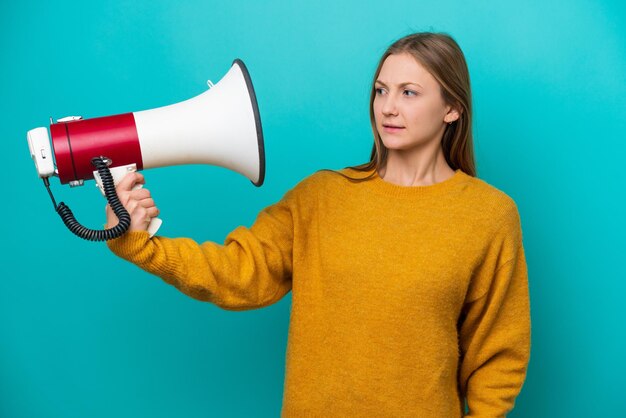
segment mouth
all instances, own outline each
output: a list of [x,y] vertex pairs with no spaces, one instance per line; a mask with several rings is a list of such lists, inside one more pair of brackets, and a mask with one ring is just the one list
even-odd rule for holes
[[391,124],[383,124],[383,131],[389,134],[393,134],[402,132],[403,129],[406,129],[402,126]]

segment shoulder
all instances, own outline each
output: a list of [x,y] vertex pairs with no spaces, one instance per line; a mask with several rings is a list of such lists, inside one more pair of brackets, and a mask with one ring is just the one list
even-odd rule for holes
[[501,189],[480,178],[466,175],[469,183],[471,184],[473,193],[478,197],[485,200],[486,203],[505,208],[511,209],[516,207],[516,203],[511,196]]
[[517,229],[520,225],[520,217],[518,207],[516,202],[508,193],[484,180],[470,175],[466,175],[466,180],[465,195],[472,206],[476,211],[492,225]]
[[326,189],[330,187],[345,185],[346,181],[352,180],[360,178],[357,174],[355,177],[354,173],[359,173],[354,170],[348,169],[340,169],[336,170],[332,169],[320,169],[310,174],[297,183],[294,189],[312,191],[322,189]]
[[353,183],[355,177],[345,169],[334,170],[332,169],[320,169],[311,173],[300,180],[285,195],[285,199],[300,205],[306,205],[316,202],[320,197],[329,198],[345,195],[348,189]]
[[307,201],[315,200],[321,191],[327,191],[332,187],[332,183],[337,181],[336,176],[338,176],[334,170],[328,170],[322,169],[309,174],[300,180],[286,192],[283,198],[285,200],[302,204]]

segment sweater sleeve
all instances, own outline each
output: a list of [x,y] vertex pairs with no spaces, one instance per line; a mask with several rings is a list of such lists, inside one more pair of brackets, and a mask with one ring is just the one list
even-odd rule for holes
[[461,355],[459,375],[461,390],[465,394],[469,410],[467,418],[489,418],[504,417],[511,410],[524,382],[530,355],[530,309],[527,268],[521,234],[521,228],[517,209],[515,206],[506,218],[499,236],[492,246],[498,248],[489,255],[494,262],[487,262],[479,272],[474,283],[471,287],[460,319],[459,336]]
[[291,290],[292,256],[296,191],[291,189],[279,202],[262,210],[250,228],[240,226],[228,234],[223,245],[208,241],[200,244],[189,238],[169,238],[157,236],[150,239],[147,232],[131,232],[107,243],[113,253],[135,264],[147,272],[158,276],[184,293],[198,300],[209,301],[226,310],[243,310],[259,308],[276,302]]

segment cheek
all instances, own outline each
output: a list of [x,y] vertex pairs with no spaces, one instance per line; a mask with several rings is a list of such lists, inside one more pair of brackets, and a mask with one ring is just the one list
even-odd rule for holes
[[436,103],[425,101],[421,101],[418,103],[413,103],[412,106],[405,108],[405,114],[409,123],[416,127],[434,125],[439,123],[441,118],[441,112]]

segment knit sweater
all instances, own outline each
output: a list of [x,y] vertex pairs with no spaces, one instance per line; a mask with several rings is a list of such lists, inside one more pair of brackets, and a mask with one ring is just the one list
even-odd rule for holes
[[239,226],[228,234],[223,245],[212,242],[197,243],[187,238],[148,237],[147,232],[131,232],[108,243],[113,252],[161,278],[189,296],[231,310],[257,309],[274,303],[292,291],[282,411],[281,417],[368,417],[483,418],[504,417],[511,408],[524,382],[530,353],[530,313],[527,269],[522,242],[521,222],[515,202],[509,196],[484,181],[457,170],[451,178],[429,186],[402,186],[387,182],[374,173],[374,178],[361,182],[350,181],[338,173],[357,178],[371,174],[344,168],[338,172],[320,171],[307,177],[286,193],[280,201],[262,210],[251,227]]

